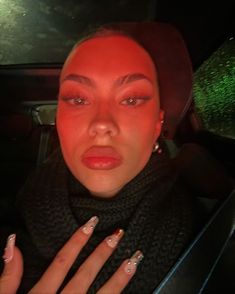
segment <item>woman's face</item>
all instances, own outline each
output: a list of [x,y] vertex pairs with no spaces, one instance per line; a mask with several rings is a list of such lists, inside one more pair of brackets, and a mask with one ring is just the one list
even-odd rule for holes
[[99,37],[85,41],[72,51],[62,69],[57,117],[57,129],[64,158],[69,168],[75,177],[94,195],[102,197],[112,197],[142,170],[148,161],[152,152],[154,144],[160,133],[161,125],[161,114],[159,108],[159,92],[154,64],[145,50],[132,40],[124,36],[110,36],[106,37]]

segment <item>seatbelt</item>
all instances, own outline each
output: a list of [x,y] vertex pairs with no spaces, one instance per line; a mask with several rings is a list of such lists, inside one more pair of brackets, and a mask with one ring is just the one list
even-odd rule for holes
[[181,294],[202,293],[207,283],[211,276],[214,269],[235,229],[235,189],[223,202],[213,215],[209,221],[189,247],[182,255],[164,279],[153,293],[156,294]]

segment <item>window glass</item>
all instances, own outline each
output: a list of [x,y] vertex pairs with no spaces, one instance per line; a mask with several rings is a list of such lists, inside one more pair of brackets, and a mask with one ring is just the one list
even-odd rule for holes
[[1,33],[0,42],[0,64],[17,64],[40,63],[52,63],[63,62],[66,56],[74,44],[79,38],[84,30],[88,30],[92,27],[104,23],[118,21],[138,21],[150,19],[155,1],[118,0],[114,1],[106,0],[82,0],[78,1],[74,0],[0,0],[0,29]]
[[234,97],[235,91],[235,57],[234,53],[235,43],[235,39],[232,38],[227,40],[199,67],[194,76],[194,100],[197,113],[204,129],[217,135],[228,138],[235,139],[235,101]]

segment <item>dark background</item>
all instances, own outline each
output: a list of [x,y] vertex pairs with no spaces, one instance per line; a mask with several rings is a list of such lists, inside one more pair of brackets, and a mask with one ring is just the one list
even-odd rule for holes
[[182,33],[188,46],[193,62],[196,67],[222,44],[225,40],[234,35],[234,13],[235,9],[233,1],[224,0],[226,1],[177,1],[161,0],[157,1],[156,18],[158,20],[166,21],[176,25]]

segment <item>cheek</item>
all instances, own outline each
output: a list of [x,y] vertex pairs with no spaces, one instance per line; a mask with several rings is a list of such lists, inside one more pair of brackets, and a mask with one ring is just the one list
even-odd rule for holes
[[145,147],[154,143],[158,134],[157,129],[157,116],[155,113],[147,112],[148,114],[141,115],[137,117],[132,118],[132,120],[129,119],[129,125],[131,120],[131,126],[132,130],[128,133],[132,134],[136,141],[136,143],[139,143],[140,145]]
[[81,121],[78,117],[73,116],[65,111],[59,109],[57,113],[57,120],[56,125],[61,147],[64,153],[65,152],[72,152],[73,150],[77,145],[82,132],[82,125],[83,125]]
[[[157,135],[156,134],[156,125],[157,125],[156,121],[147,117],[136,118],[132,117],[132,120],[129,119],[126,129],[123,133],[128,134],[126,141],[130,143],[129,150],[129,154],[133,161],[138,165],[144,166],[146,162],[149,158],[152,152],[154,144],[156,140]],[[131,125],[130,122],[131,121]]]

